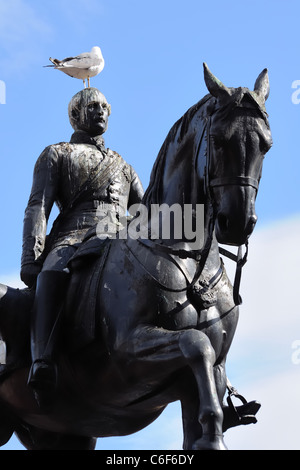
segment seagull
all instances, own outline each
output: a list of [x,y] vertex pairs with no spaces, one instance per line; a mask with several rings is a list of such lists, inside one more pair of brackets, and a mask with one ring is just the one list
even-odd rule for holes
[[97,75],[103,70],[104,66],[104,61],[100,47],[96,46],[91,49],[91,52],[82,53],[74,57],[69,57],[62,60],[54,59],[50,57],[49,59],[53,64],[44,67],[53,67],[61,71],[74,78],[83,80],[84,88],[86,87],[85,79],[87,79],[88,83],[88,87],[90,87],[90,77],[93,77]]

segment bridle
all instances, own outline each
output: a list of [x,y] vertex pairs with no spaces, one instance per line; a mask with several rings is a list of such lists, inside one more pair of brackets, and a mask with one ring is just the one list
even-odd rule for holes
[[[207,141],[206,156],[206,163],[204,171],[204,191],[213,207],[213,199],[212,188],[221,187],[230,185],[247,186],[253,187],[257,192],[261,176],[261,173],[257,179],[250,176],[234,176],[226,177],[210,178],[211,156],[211,137],[210,133],[211,125],[211,121],[213,113],[211,113],[208,118],[206,126],[206,137]],[[233,287],[233,296],[235,305],[240,305],[242,301],[239,291],[243,266],[244,266],[247,261],[248,255],[248,239],[245,243],[245,253],[243,256],[243,245],[238,247],[237,255],[224,248],[219,246],[219,252],[236,263],[236,269]],[[200,140],[196,157],[197,160],[198,158],[203,136]]]
[[[211,190],[212,188],[225,186],[230,185],[246,186],[250,186],[258,190],[261,174],[258,179],[248,176],[234,176],[226,177],[210,178],[211,156],[211,138],[210,133],[212,113],[208,118],[206,126],[207,145],[206,156],[206,162],[204,174],[204,190],[207,195],[212,199]],[[200,139],[196,158],[197,160],[200,149],[202,143]]]
[[231,177],[215,178],[210,181],[210,188],[212,188],[220,186],[233,185],[246,186],[250,186],[258,190],[259,182],[258,180],[253,178],[249,176],[234,176],[236,177]]
[[[210,134],[211,120],[213,113],[211,113],[207,119],[207,123],[203,127],[201,135],[194,154],[194,167],[197,172],[197,162],[201,147],[205,134],[207,139],[206,154],[206,162],[204,172],[204,191],[207,197],[211,210],[210,219],[208,223],[207,237],[204,246],[199,250],[174,249],[173,247],[162,244],[149,239],[146,240],[138,239],[140,243],[147,247],[170,255],[177,256],[182,259],[192,258],[196,260],[198,264],[193,280],[185,288],[175,291],[180,292],[191,289],[199,279],[206,262],[210,249],[213,238],[214,227],[215,223],[215,217],[213,209],[213,200],[212,189],[216,187],[231,185],[250,186],[258,190],[260,178],[256,179],[252,177],[248,176],[219,177],[210,179],[211,152],[210,139]],[[239,246],[236,255],[229,251],[219,246],[219,253],[235,262],[236,264],[236,269],[233,287],[233,297],[235,305],[239,305],[243,302],[239,293],[243,265],[247,262],[248,256],[248,239],[244,245]],[[243,255],[243,246],[245,246],[245,252]],[[160,286],[166,288],[167,286]]]
[[[209,116],[207,124],[207,148],[206,157],[207,157],[204,175],[205,183],[205,192],[212,202],[213,197],[211,189],[214,188],[230,185],[247,186],[253,187],[257,192],[261,176],[260,174],[258,179],[248,176],[219,177],[210,179],[211,149],[210,138],[211,116]],[[245,254],[243,254],[243,245],[238,247],[237,255],[224,248],[219,246],[219,252],[236,263],[236,269],[233,287],[233,297],[236,305],[240,305],[242,301],[239,291],[243,266],[244,266],[247,261],[248,255],[248,239],[245,243]]]
[[[257,192],[260,178],[256,179],[249,176],[238,176],[226,177],[210,178],[211,154],[211,135],[210,137],[211,120],[213,113],[211,113],[204,128],[206,132],[207,145],[206,150],[206,164],[204,170],[204,191],[208,198],[212,208],[213,206],[213,199],[212,188],[230,185],[249,186],[254,187]],[[219,246],[219,253],[235,262],[236,264],[236,269],[233,287],[233,297],[235,305],[239,305],[242,303],[242,299],[239,293],[242,271],[243,266],[246,264],[248,257],[248,239],[245,243],[245,254],[243,254],[243,245],[238,247],[237,255],[224,248]],[[195,170],[197,171],[196,165],[204,135],[203,131],[199,142],[195,160]],[[215,215],[212,216],[215,222]]]

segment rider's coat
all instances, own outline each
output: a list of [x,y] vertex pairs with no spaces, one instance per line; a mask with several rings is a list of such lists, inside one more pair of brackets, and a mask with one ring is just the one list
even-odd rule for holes
[[42,263],[45,256],[45,248],[47,224],[50,213],[55,202],[61,212],[54,223],[50,236],[51,244],[48,250],[59,245],[73,245],[81,242],[89,229],[96,226],[99,220],[99,213],[98,208],[101,203],[106,203],[118,210],[117,204],[120,200],[128,207],[141,201],[143,194],[142,185],[135,171],[118,153],[105,148],[103,138],[92,138],[83,131],[78,131],[73,134],[70,143],[64,142],[49,146],[42,152],[35,165],[32,188],[24,218],[23,237],[22,266],[34,263]]

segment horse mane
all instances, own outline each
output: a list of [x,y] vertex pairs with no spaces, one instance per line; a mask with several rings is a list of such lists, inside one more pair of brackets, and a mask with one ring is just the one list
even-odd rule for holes
[[142,203],[149,208],[151,204],[158,204],[162,178],[167,154],[170,144],[174,142],[177,137],[178,144],[182,141],[188,130],[191,122],[195,115],[202,106],[206,105],[206,115],[211,114],[217,110],[223,113],[223,118],[228,116],[234,109],[241,108],[250,108],[258,112],[263,119],[267,122],[268,116],[264,106],[259,101],[255,93],[246,88],[240,87],[236,89],[232,89],[233,93],[228,101],[220,106],[215,98],[210,94],[206,95],[198,102],[187,110],[185,114],[173,125],[161,147],[152,170],[148,187],[145,192]]
[[210,94],[205,96],[198,102],[187,110],[185,114],[181,118],[177,120],[168,133],[161,147],[155,162],[153,166],[148,187],[145,192],[142,202],[145,206],[149,207],[151,203],[155,204],[159,203],[159,191],[161,184],[161,180],[164,170],[166,156],[168,152],[169,146],[177,138],[178,144],[182,141],[188,130],[191,122],[193,118],[200,108],[206,104],[212,97]]

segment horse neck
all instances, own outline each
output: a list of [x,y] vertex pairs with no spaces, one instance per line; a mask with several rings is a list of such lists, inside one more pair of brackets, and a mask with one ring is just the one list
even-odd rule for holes
[[160,198],[159,203],[161,204],[165,203],[169,205],[178,204],[182,206],[194,202],[195,194],[198,190],[195,176],[194,159],[194,135],[188,135],[185,141],[178,144],[178,148],[173,151],[174,144],[170,145],[163,172],[160,191]]
[[[204,169],[206,157],[206,146],[205,131],[207,127],[207,98],[204,105],[200,102],[189,110],[172,128],[160,151],[159,155],[153,169],[150,186],[147,190],[143,202],[147,205],[149,210],[155,205],[160,206],[165,205],[170,208],[179,205],[183,211],[181,213],[184,217],[187,206],[192,207],[194,210],[203,203],[204,211],[204,219],[203,223],[205,231],[208,232],[208,224],[210,221],[210,214],[204,189],[204,175],[199,175],[196,166]],[[203,160],[203,164],[199,165],[198,159]]]
[[[155,193],[152,194],[151,203],[172,205],[177,204],[181,205],[198,203],[199,204],[205,204],[206,200],[204,188],[204,175],[196,174],[196,165],[204,170],[206,157],[206,143],[205,132],[207,125],[207,100],[201,105],[203,100],[193,107],[174,125],[164,143],[158,158],[160,165],[159,174],[156,175],[158,182]],[[192,113],[195,107],[197,110],[189,121],[187,115]],[[196,161],[199,157],[203,162]]]

